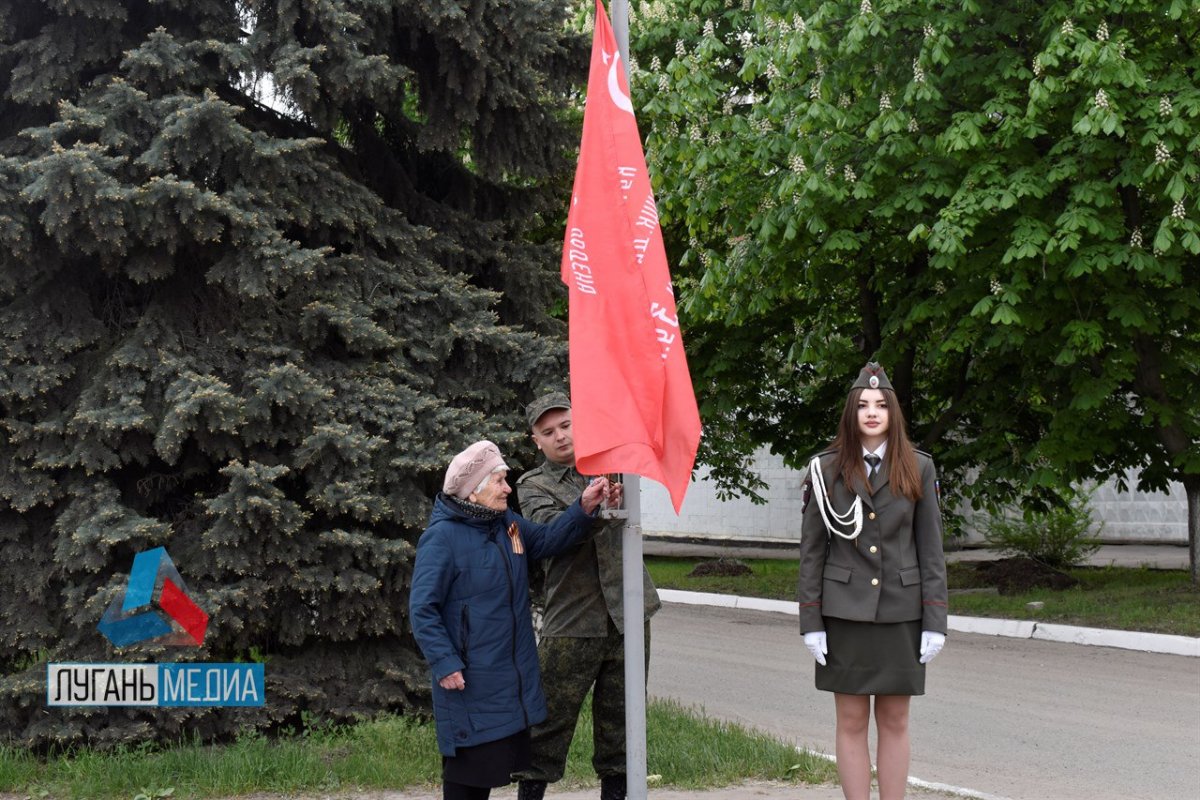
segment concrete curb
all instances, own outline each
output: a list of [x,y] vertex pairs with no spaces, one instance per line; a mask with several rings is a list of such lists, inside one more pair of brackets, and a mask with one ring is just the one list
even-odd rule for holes
[[[1036,622],[950,615],[948,619],[948,629],[952,631],[1116,648],[1200,658],[1200,638],[1143,632],[1083,627]],[[659,596],[665,602],[781,613],[799,617],[799,607],[797,602],[775,600],[719,594],[660,589]]]

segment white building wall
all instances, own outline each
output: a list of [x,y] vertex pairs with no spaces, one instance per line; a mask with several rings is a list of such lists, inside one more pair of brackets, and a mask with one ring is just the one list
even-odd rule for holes
[[[1106,540],[1160,542],[1186,544],[1188,540],[1187,527],[1187,499],[1182,483],[1173,483],[1163,493],[1118,492],[1115,483],[1111,481],[1098,488],[1092,499],[1093,514],[1105,523],[1100,537]],[[1125,476],[1130,486],[1136,485],[1136,472]]]
[[649,535],[659,534],[711,538],[800,540],[802,472],[787,468],[780,457],[771,455],[764,449],[757,454],[755,463],[761,477],[767,484],[767,489],[759,492],[768,502],[759,506],[744,498],[726,501],[717,499],[715,483],[703,479],[707,474],[707,469],[699,469],[687,492],[680,514],[676,516],[666,489],[654,481],[642,480],[642,531]]
[[[800,540],[802,471],[787,468],[780,458],[763,449],[756,454],[755,464],[767,486],[761,493],[768,503],[757,506],[747,499],[718,500],[713,482],[702,479],[708,471],[701,469],[689,488],[680,514],[676,517],[666,490],[654,481],[642,480],[642,526],[644,534],[684,537],[742,540]],[[1166,493],[1117,492],[1114,481],[1100,486],[1091,500],[1095,519],[1104,523],[1101,539],[1112,542],[1145,542],[1187,544],[1187,504],[1182,484],[1174,483]],[[1128,484],[1136,486],[1136,479],[1131,477]],[[968,539],[979,540],[978,533]]]

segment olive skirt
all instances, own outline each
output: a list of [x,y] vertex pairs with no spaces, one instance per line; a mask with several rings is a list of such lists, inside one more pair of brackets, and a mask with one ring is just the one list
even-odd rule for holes
[[857,695],[924,695],[925,665],[918,663],[922,623],[918,620],[896,623],[880,623],[860,622],[827,617],[824,621],[827,635],[827,665],[816,665],[815,685],[820,690]]
[[530,729],[526,728],[508,737],[474,746],[456,748],[456,755],[452,757],[443,756],[443,780],[473,787],[497,787],[509,784],[512,780],[512,773],[528,769],[530,765],[531,749]]

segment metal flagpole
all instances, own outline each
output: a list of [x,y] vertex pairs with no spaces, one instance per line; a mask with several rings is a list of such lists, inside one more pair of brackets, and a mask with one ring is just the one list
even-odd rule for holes
[[622,534],[625,679],[625,707],[627,794],[629,800],[644,800],[647,796],[646,763],[646,710],[644,618],[643,549],[640,520],[640,476],[626,474],[624,483],[625,503],[628,514]]
[[[640,475],[625,474],[624,479],[624,494],[626,517],[622,535],[625,680],[625,708],[627,791],[628,800],[647,800],[646,763],[646,710],[644,618],[643,553],[640,506]],[[611,19],[628,85],[632,86],[629,68],[629,27],[628,0],[611,0]]]

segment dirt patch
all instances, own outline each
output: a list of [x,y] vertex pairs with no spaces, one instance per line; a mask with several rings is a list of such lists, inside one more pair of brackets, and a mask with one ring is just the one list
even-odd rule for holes
[[743,562],[736,559],[719,558],[714,560],[701,562],[689,573],[689,577],[732,577],[753,574],[751,568]]
[[980,581],[996,588],[1001,595],[1014,595],[1040,588],[1059,590],[1069,589],[1078,584],[1078,580],[1070,575],[1027,557],[1014,557],[996,560],[977,562],[975,569]]

